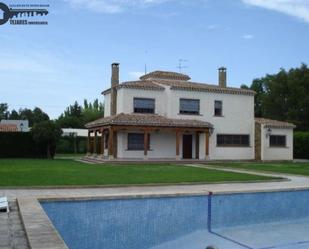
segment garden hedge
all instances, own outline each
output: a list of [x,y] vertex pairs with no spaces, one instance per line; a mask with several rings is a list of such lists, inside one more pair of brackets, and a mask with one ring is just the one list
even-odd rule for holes
[[44,146],[38,146],[34,141],[30,132],[0,132],[0,158],[42,158],[46,157],[46,147]]
[[87,151],[87,146],[86,148],[87,142],[87,138],[85,137],[66,136],[65,136],[63,137],[61,137],[57,143],[56,148],[56,153],[64,153],[62,154],[69,153],[86,153]]
[[298,159],[309,159],[309,132],[294,132],[294,158]]

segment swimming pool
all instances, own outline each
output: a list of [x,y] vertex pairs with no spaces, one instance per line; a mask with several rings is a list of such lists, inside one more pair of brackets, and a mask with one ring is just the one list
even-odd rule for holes
[[171,197],[102,200],[64,201],[40,202],[48,216],[70,249],[200,249],[204,249],[209,245],[215,245],[220,249],[269,249],[273,248],[296,249],[309,249],[309,190],[297,191],[230,194]]

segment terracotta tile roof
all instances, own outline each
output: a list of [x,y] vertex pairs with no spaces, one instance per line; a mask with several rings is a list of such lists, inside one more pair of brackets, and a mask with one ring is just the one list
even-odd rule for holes
[[179,119],[175,119],[167,118],[163,116],[154,114],[126,114],[122,113],[116,115],[102,118],[86,124],[86,128],[92,128],[105,125],[125,125],[134,126],[169,127],[175,127],[196,128],[205,128],[214,127],[210,123],[202,121],[197,120]]
[[[165,90],[164,86],[169,86],[173,90],[198,91],[210,92],[231,94],[252,95],[256,94],[252,90],[230,87],[221,87],[216,85],[187,81],[191,78],[187,75],[171,72],[156,71],[143,76],[137,81],[130,81],[124,82],[118,85],[116,89],[124,88],[128,88],[148,90],[154,90],[161,91]],[[110,89],[108,89],[104,91],[103,90],[102,94],[106,94],[110,92]]]
[[[145,90],[149,90],[164,91],[165,89],[165,88],[151,81],[147,80],[147,81],[142,80],[140,81],[130,81],[124,82],[120,84],[116,87],[117,89],[124,88],[141,89]],[[106,94],[110,92],[111,89],[110,88],[102,92],[102,94]]]
[[294,124],[286,122],[275,120],[268,119],[264,118],[255,118],[255,122],[261,124],[265,125],[266,128],[295,128],[296,126]]
[[141,80],[150,79],[164,79],[177,80],[181,80],[186,81],[191,79],[189,76],[181,73],[165,71],[154,71],[140,77]]
[[0,124],[0,132],[17,132],[18,130],[18,129],[17,125],[11,124]]
[[158,80],[157,79],[153,80],[154,83],[166,85],[172,87],[169,89],[176,90],[197,91],[202,91],[220,93],[236,94],[253,95],[255,94],[255,92],[251,90],[238,88],[230,87],[221,87],[217,85],[207,84],[188,81],[164,80],[162,79]]

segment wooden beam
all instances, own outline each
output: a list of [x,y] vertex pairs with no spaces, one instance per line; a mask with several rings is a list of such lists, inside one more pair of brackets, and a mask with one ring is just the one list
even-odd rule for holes
[[105,136],[103,128],[101,131],[101,152],[102,156],[104,156],[105,142]]
[[114,134],[113,128],[109,128],[108,144],[108,154],[110,158],[113,158],[113,148],[114,150],[113,145],[113,139],[114,135],[113,132]]
[[149,144],[148,137],[148,132],[146,129],[144,132],[144,156],[147,157],[148,147],[148,142]]
[[87,154],[89,155],[91,152],[91,132],[92,131],[88,130],[87,145]]
[[176,130],[176,158],[179,158],[180,150],[179,146],[180,142],[180,131],[178,130]]
[[148,130],[149,132],[154,131],[160,130],[160,131],[164,130],[165,131],[169,131],[173,132],[177,131],[184,132],[191,132],[195,131],[200,132],[204,132],[205,130],[205,128],[187,127],[189,128],[183,127],[170,127],[166,126],[164,127],[150,126],[146,126],[120,125],[114,125],[112,126],[115,131],[118,130],[132,130],[141,131]]
[[195,135],[195,150],[196,154],[195,152],[196,156],[195,154],[196,159],[199,159],[199,132],[196,132]]
[[97,154],[97,130],[95,130],[94,133],[93,148],[93,153],[96,154]]
[[208,128],[205,132],[205,156],[208,157],[209,155],[209,132]]

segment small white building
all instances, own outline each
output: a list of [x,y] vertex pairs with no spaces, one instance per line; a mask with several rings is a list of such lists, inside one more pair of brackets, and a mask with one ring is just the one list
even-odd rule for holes
[[88,135],[88,130],[86,129],[70,128],[62,128],[62,136],[66,136],[83,137],[87,137]]
[[262,118],[255,118],[255,156],[256,160],[293,160],[293,129],[296,127],[293,124],[285,122],[273,120]]
[[6,120],[4,119],[0,121],[0,124],[3,125],[8,125],[15,126],[17,130],[17,131],[22,132],[29,132],[30,128],[29,127],[29,121],[27,120]]
[[[255,134],[256,130],[254,114],[254,91],[226,86],[226,68],[219,68],[219,83],[215,85],[190,81],[190,76],[174,72],[156,71],[146,74],[136,81],[124,82],[119,85],[119,64],[113,63],[112,70],[111,88],[106,90],[102,93],[105,99],[105,116],[86,125],[88,129],[88,154],[101,154],[104,158],[135,159],[185,159],[208,160],[252,160],[256,159],[255,147]],[[283,155],[272,149],[265,150],[262,157],[256,158],[262,160],[288,160],[292,159],[293,144],[290,144],[290,136],[292,136],[293,129],[280,130],[287,133],[288,153]]]

